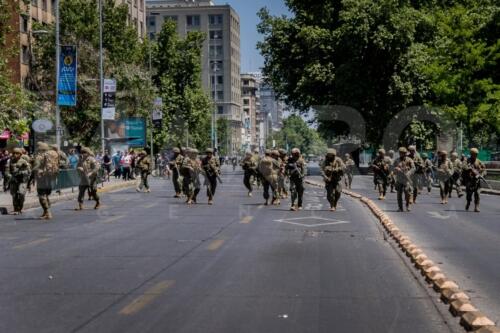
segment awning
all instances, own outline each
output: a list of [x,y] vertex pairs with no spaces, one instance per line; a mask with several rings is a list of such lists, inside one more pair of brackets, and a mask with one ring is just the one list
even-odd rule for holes
[[0,139],[5,140],[6,140],[10,139],[11,135],[10,131],[6,130],[4,130],[0,135]]

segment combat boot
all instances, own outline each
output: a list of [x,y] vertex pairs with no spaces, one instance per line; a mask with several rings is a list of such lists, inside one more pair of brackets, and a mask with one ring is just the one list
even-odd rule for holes
[[480,212],[479,205],[480,204],[475,204],[475,207],[474,212]]
[[83,210],[83,203],[78,203],[77,208],[76,206],[75,211],[79,211]]
[[465,209],[467,211],[469,211],[470,205],[470,201],[467,201]]
[[297,207],[296,209],[295,205],[293,205],[290,207],[290,211],[297,211]]
[[100,200],[97,200],[95,205],[94,208],[95,210],[96,208],[96,210],[100,208]]
[[208,201],[208,205],[213,205],[213,199],[209,199]]

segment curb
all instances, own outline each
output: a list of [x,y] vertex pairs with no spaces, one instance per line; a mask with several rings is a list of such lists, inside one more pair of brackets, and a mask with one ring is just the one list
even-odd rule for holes
[[[414,265],[426,279],[440,295],[442,300],[451,307],[449,309],[453,316],[460,317],[460,324],[467,330],[482,333],[500,333],[500,329],[496,327],[494,322],[488,318],[475,307],[470,301],[470,297],[463,291],[459,287],[457,283],[447,277],[435,263],[416,245],[391,221],[390,217],[377,206],[375,202],[357,193],[343,189],[343,193],[353,198],[358,199],[367,206],[398,245],[405,254],[410,258]],[[324,188],[322,184],[314,181],[306,180],[306,183],[313,186]]]
[[[118,190],[137,186],[138,181],[131,181],[122,183],[114,184],[98,188],[98,193],[106,193]],[[53,194],[50,198],[51,204],[67,201],[75,200],[78,196],[78,191],[74,191],[76,192],[62,194],[58,195],[59,194]],[[26,202],[24,205],[23,210],[31,209],[36,208],[40,206],[39,202],[35,199],[34,201]],[[9,212],[13,210],[13,206],[10,204],[0,208],[4,208]]]

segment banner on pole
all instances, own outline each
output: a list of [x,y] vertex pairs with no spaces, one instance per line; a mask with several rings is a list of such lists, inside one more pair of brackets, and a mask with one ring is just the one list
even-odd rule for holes
[[162,98],[159,97],[155,99],[154,103],[154,107],[152,113],[152,122],[155,128],[161,128],[162,126],[162,117],[163,119],[162,107],[163,105]]
[[59,73],[57,97],[57,104],[60,106],[76,106],[77,82],[77,48],[73,45],[68,46],[60,46],[59,69]]
[[114,120],[116,111],[116,80],[112,79],[104,79],[103,88],[103,96],[102,115],[103,120]]

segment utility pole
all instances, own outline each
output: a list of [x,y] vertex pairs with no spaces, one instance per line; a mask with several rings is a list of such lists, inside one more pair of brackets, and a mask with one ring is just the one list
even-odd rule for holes
[[62,132],[60,117],[60,110],[58,98],[59,88],[60,64],[60,30],[59,7],[59,0],[55,0],[56,13],[56,87],[55,96],[56,102],[55,100],[56,116],[56,144],[59,149],[61,146],[61,130]]
[[105,132],[103,114],[103,90],[104,86],[103,51],[103,26],[102,28],[103,22],[103,15],[102,0],[99,0],[99,60],[100,82],[100,99],[101,121],[101,143],[102,157],[105,153],[105,147],[106,143],[105,136]]

